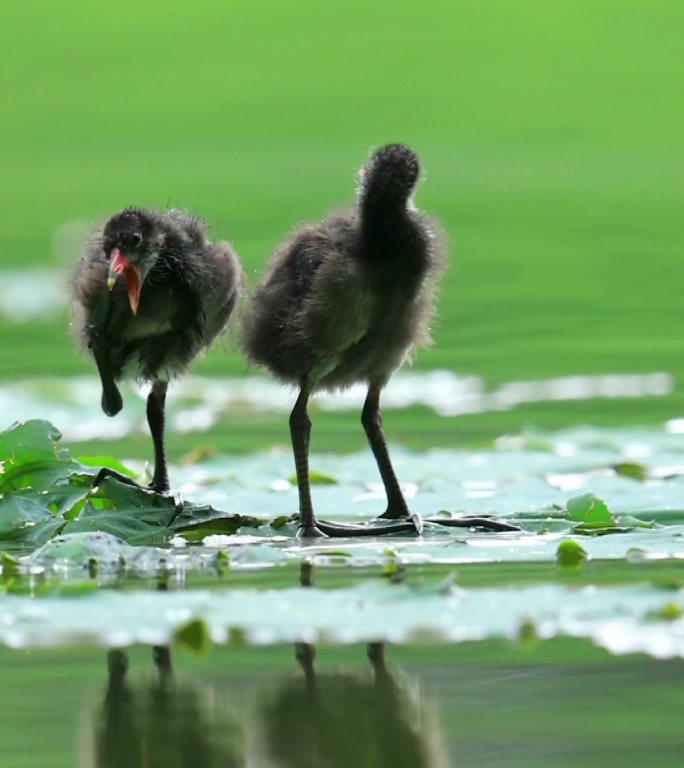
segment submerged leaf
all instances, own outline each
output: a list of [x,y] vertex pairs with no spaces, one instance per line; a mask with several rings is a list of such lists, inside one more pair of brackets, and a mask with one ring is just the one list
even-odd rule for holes
[[[309,483],[312,485],[333,485],[338,484],[338,480],[331,475],[315,470],[310,470],[309,475]],[[295,473],[288,478],[288,482],[292,485],[297,486],[297,478]]]

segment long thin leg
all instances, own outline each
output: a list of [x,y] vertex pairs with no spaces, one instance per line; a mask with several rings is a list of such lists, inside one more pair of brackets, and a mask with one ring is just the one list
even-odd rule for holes
[[[419,534],[422,528],[422,522],[418,515],[411,515],[392,466],[386,441],[382,428],[382,421],[379,406],[381,388],[376,385],[370,385],[362,413],[362,423],[379,469],[387,496],[387,510],[378,517],[393,520],[414,519]],[[446,518],[438,517],[428,518],[427,521],[449,527],[479,528],[496,531],[519,531],[520,529],[513,525],[493,520],[486,517]]]
[[289,419],[290,431],[298,484],[300,521],[299,535],[303,537],[319,537],[324,535],[317,526],[314,514],[310,490],[308,457],[309,452],[311,425],[307,410],[309,391],[305,381],[303,382],[296,402]]
[[393,520],[411,517],[410,513],[392,466],[386,441],[382,428],[382,420],[379,409],[380,387],[376,385],[370,385],[362,412],[361,420],[369,443],[377,463],[387,495],[387,510],[379,517]]
[[[149,488],[157,493],[167,493],[170,488],[164,442],[165,416],[165,402],[168,385],[166,381],[154,380],[147,401],[147,418],[153,442],[155,459],[153,475]],[[113,477],[120,482],[130,485],[139,487],[138,483],[130,477],[109,468],[102,468],[96,476],[93,485],[97,486],[106,478]],[[176,500],[177,514],[182,510],[182,501],[179,496]]]
[[[164,493],[170,490],[164,442],[165,412],[165,401],[168,383],[164,381],[155,380],[153,384],[147,399],[147,418],[153,442],[155,459],[153,477],[149,488],[159,493]],[[94,482],[95,487],[108,477],[114,477],[120,482],[139,487],[138,483],[129,477],[109,468],[103,468],[97,475]]]
[[168,382],[155,380],[152,385],[147,401],[147,418],[154,446],[155,461],[153,477],[150,487],[155,491],[161,493],[170,490],[164,442],[165,412],[165,402]]
[[349,524],[342,524],[316,520],[313,509],[309,477],[309,454],[311,423],[307,411],[307,405],[310,394],[306,380],[301,385],[300,393],[290,416],[289,423],[298,484],[300,520],[298,535],[305,538],[326,536],[339,537],[374,536],[404,532],[421,533],[420,521],[411,518],[407,511],[407,521],[386,526],[357,526]]
[[[170,488],[164,440],[165,420],[165,404],[168,382],[155,380],[152,385],[147,401],[147,418],[153,442],[155,460],[152,480],[148,487],[158,493],[168,493]],[[92,485],[97,488],[106,478],[114,478],[120,482],[131,486],[140,487],[139,483],[126,475],[106,467],[97,472]],[[101,368],[98,362],[103,384],[103,409],[109,413],[105,407],[105,400],[112,397],[112,391],[118,398],[120,407],[121,397],[112,378],[108,376],[106,368]],[[180,494],[174,494],[175,511],[169,525],[183,512],[183,503]],[[107,382],[111,382],[109,390]]]

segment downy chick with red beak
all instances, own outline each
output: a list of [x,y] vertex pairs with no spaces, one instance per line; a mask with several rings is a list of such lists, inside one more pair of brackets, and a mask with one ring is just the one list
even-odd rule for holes
[[[96,362],[102,385],[102,409],[108,416],[117,415],[123,404],[117,383],[125,377],[152,384],[147,403],[147,417],[154,445],[155,463],[151,489],[160,492],[169,491],[169,484],[164,442],[165,400],[169,381],[184,371],[202,349],[206,348],[226,327],[237,302],[243,283],[243,275],[237,256],[227,242],[211,243],[204,222],[177,210],[163,212],[141,208],[127,208],[111,217],[92,237],[73,274],[72,291],[74,310],[73,330]],[[96,483],[106,475],[117,474],[107,470],[99,474]]]

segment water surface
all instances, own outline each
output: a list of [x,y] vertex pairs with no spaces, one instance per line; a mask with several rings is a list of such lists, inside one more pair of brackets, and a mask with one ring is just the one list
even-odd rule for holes
[[47,768],[106,766],[110,768],[244,766],[267,768],[314,766],[377,768],[542,768],[575,768],[579,766],[679,766],[684,749],[680,715],[684,701],[682,661],[658,662],[639,656],[617,659],[577,641],[557,641],[532,647],[490,642],[453,647],[386,647],[383,660],[375,646],[369,662],[365,645],[345,648],[280,646],[260,649],[222,648],[202,657],[174,654],[172,675],[156,672],[149,648],[135,647],[125,655],[89,649],[21,653],[0,652],[4,677],[0,692],[0,767]]

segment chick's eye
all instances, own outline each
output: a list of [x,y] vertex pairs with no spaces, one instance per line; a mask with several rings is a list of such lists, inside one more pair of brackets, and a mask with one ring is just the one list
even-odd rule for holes
[[132,233],[129,237],[129,247],[134,250],[139,248],[142,243],[142,235],[139,233]]

